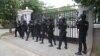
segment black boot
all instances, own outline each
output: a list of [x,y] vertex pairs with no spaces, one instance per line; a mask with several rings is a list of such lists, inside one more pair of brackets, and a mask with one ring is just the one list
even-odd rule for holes
[[82,53],[87,54],[87,52],[86,51],[82,51]]
[[74,53],[77,55],[82,55],[81,52],[76,52],[78,53]]
[[56,42],[53,44],[56,45]]
[[61,50],[61,48],[59,46],[57,49]]
[[67,47],[63,47],[66,49],[67,49]]
[[49,45],[49,47],[53,47],[53,45]]

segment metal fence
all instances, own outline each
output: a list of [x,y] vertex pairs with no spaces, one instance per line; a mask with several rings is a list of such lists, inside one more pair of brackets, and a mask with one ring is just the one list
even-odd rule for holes
[[54,19],[55,24],[55,28],[54,35],[58,36],[59,34],[59,29],[57,28],[57,24],[58,20],[62,17],[65,17],[66,18],[66,22],[68,26],[66,30],[67,32],[67,37],[76,38],[78,38],[78,31],[76,27],[76,20],[78,17],[78,11],[76,10],[69,10],[65,11],[59,11],[55,12],[43,13],[36,13],[32,14],[32,19],[35,20],[39,19],[40,20],[44,19],[48,19],[49,16],[50,18]]

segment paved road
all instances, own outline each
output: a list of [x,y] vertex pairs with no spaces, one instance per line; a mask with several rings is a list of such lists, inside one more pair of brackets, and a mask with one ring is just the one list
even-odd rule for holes
[[33,54],[33,53],[26,50],[18,47],[10,43],[8,43],[4,41],[0,40],[0,56],[38,56],[40,55]]
[[[59,50],[56,49],[58,45],[58,41],[57,40],[57,45],[54,45],[54,47],[50,47],[48,46],[49,44],[47,39],[44,40],[44,44],[40,44],[40,40],[39,42],[35,42],[35,40],[32,40],[32,37],[29,38],[29,41],[25,41],[25,37],[24,39],[18,38],[20,37],[15,38],[14,35],[10,35],[9,37],[7,36],[5,36],[1,39],[3,40],[17,46],[21,48],[29,51],[40,55],[41,56],[76,56],[75,53],[76,51],[77,53],[78,45],[79,44],[76,44],[68,43],[68,49],[64,49],[64,44],[62,44],[62,48],[63,49]],[[82,56],[87,56],[83,54]]]
[[[44,44],[40,44],[40,42],[34,42],[30,36],[29,41],[25,41],[25,39],[22,39],[18,37],[16,38],[15,39],[14,35],[8,35],[10,36],[5,36],[0,39],[0,56],[77,56],[73,53],[77,52],[78,46],[78,44],[76,44],[68,43],[68,49],[66,49],[68,50],[64,49],[64,43],[62,46],[62,50],[57,50],[56,47],[57,49],[57,45],[53,47],[48,47],[49,43],[48,45],[48,40],[47,39],[43,40],[45,41]],[[9,30],[3,30],[5,31],[1,30],[0,31],[1,32],[3,33],[0,33],[1,34],[8,31]],[[87,56],[83,54],[82,56]],[[58,42],[57,43],[58,45]]]
[[[40,56],[38,55],[33,53],[19,47],[8,42],[4,41],[1,39],[0,40],[0,56]],[[10,31],[7,29],[0,29],[0,35],[2,35],[4,33]]]

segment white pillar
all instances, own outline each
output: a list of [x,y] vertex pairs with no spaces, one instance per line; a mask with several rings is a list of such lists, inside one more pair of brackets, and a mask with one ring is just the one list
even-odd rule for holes
[[27,14],[26,20],[28,25],[29,23],[29,22],[31,19],[31,14]]
[[[31,19],[31,15],[33,11],[33,10],[28,9],[28,8],[27,6],[25,10],[19,10],[18,13],[18,19],[17,17],[16,21],[19,20],[21,21],[21,17],[22,15],[23,17],[23,21],[24,19],[27,23],[28,25],[29,23],[29,22]],[[20,16],[20,15],[21,15],[21,16]]]
[[[88,12],[88,16],[89,26],[88,35],[87,38],[88,36],[87,40],[89,42],[87,42],[88,44],[88,48],[91,49],[90,51],[92,51],[92,48],[93,46],[92,47],[93,43],[93,20],[94,16],[93,18],[93,13],[90,9]],[[90,53],[91,53],[92,52],[90,52]],[[89,55],[89,54],[88,53],[88,55]]]
[[19,14],[17,16],[16,22],[21,21],[21,16],[23,15]]

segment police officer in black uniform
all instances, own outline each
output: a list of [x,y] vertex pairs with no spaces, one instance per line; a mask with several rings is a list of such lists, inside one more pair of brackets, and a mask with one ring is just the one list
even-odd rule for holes
[[48,19],[44,19],[45,25],[45,38],[48,38],[47,34],[48,28],[47,30],[48,23]]
[[41,28],[42,24],[42,21],[39,21],[40,28],[40,32],[39,41],[42,41],[42,26]]
[[59,25],[58,26],[60,31],[60,35],[59,44],[57,49],[61,49],[62,41],[64,41],[65,45],[65,49],[67,49],[67,44],[66,31],[67,25],[65,19],[66,18],[62,18],[61,20],[60,18]]
[[28,29],[26,41],[28,41],[28,39],[31,32],[31,36],[33,37],[34,40],[34,32],[33,34],[34,29],[34,25],[32,20],[31,19],[28,25]]
[[28,26],[25,20],[22,22],[21,29],[22,29],[21,32],[21,36],[23,40],[25,35],[25,32],[27,36],[27,32]]
[[47,26],[45,20],[43,20],[41,24],[41,42],[42,40],[41,44],[45,43],[44,42],[44,39],[46,35],[47,31]]
[[21,25],[20,21],[19,21],[15,23],[15,37],[17,37],[17,32],[18,32],[21,38]]
[[40,29],[41,31],[40,26],[41,28],[39,20],[37,20],[35,28],[37,29],[35,29],[36,31],[36,42],[38,42],[38,40],[40,37]]
[[55,46],[56,45],[56,41],[55,40],[53,32],[54,34],[54,24],[52,19],[49,19],[48,22],[48,28],[47,26],[48,32],[47,30],[48,34],[47,32],[48,36],[48,37],[50,44],[49,46],[52,47],[53,45],[52,41],[54,41]]
[[[87,49],[86,40],[87,33],[89,24],[87,20],[86,22],[86,15],[84,10],[80,17],[82,19],[78,22],[77,23],[77,27],[79,30],[79,48],[77,53],[74,54],[79,55],[81,55],[81,50],[85,55],[87,53]],[[82,50],[82,43],[84,47],[84,48],[83,52]]]

